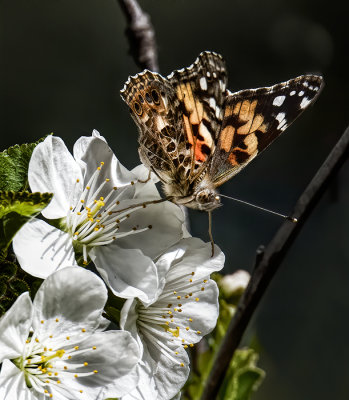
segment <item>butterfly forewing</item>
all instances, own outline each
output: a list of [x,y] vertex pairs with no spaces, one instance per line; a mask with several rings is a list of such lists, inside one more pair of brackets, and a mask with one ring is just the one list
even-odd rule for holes
[[223,121],[219,134],[218,143],[210,165],[209,177],[217,188],[237,173],[262,151],[290,125],[318,95],[322,87],[322,77],[313,75],[305,75],[270,87],[251,90],[244,90],[234,93],[228,92],[224,105]]

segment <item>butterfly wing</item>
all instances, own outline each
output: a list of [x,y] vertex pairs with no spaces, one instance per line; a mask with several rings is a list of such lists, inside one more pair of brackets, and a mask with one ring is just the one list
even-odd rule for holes
[[203,52],[190,67],[175,71],[166,78],[158,74],[146,71],[129,78],[120,94],[130,108],[131,114],[139,129],[140,156],[143,163],[153,170],[164,183],[190,185],[207,165],[213,154],[223,116],[224,91],[227,83],[225,64],[221,56],[215,53]]
[[224,106],[224,115],[217,146],[210,166],[209,177],[217,188],[235,175],[250,162],[287,128],[316,98],[323,86],[323,80],[321,76],[311,75],[304,75],[270,87],[239,91],[235,93],[228,93]]

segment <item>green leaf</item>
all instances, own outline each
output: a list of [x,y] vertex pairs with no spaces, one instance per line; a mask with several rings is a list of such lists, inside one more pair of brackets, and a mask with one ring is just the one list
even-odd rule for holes
[[0,249],[5,257],[9,245],[11,242],[14,236],[21,227],[33,217],[39,213],[46,207],[51,200],[53,195],[49,193],[10,192],[0,192]]
[[28,178],[27,180],[28,167],[31,156],[34,149],[37,145],[45,139],[43,138],[34,143],[18,145],[15,145],[0,153],[0,191],[23,191],[28,189]]
[[254,350],[249,348],[250,349],[240,349],[236,351],[227,372],[222,386],[218,396],[218,400],[249,400],[251,396],[257,389],[265,377],[265,372],[256,366],[258,359],[258,355]]

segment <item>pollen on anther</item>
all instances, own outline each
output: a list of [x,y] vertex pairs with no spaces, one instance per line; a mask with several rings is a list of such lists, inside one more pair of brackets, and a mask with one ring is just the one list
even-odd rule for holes
[[137,230],[137,227],[133,227],[132,230],[135,231]]
[[116,205],[119,205],[120,203],[120,201],[116,201]]
[[191,275],[194,276],[195,274],[195,272],[191,272]]
[[172,303],[170,303],[166,306],[169,308],[173,307],[172,306]]
[[84,366],[88,366],[88,362],[84,362]]
[[197,301],[198,303],[199,299],[198,296],[197,298],[196,296],[195,301]]
[[36,343],[39,343],[39,339],[37,337],[35,340]]
[[83,393],[83,390],[78,391],[81,393]]
[[68,336],[67,335],[66,340],[70,340],[70,337]]
[[79,349],[79,346],[75,346],[74,349],[77,350]]
[[98,373],[98,370],[96,370],[92,371],[96,374]]
[[76,179],[76,182],[79,183],[81,181],[78,179]]
[[81,329],[82,332],[86,332],[86,329],[84,328]]
[[44,320],[39,321],[42,323],[40,324],[44,324]]
[[100,165],[103,166],[104,164],[103,160],[101,163],[100,161]]
[[78,375],[76,374],[75,373],[74,378],[78,378]]
[[188,348],[188,345],[186,345],[182,346],[186,349]]
[[71,359],[73,357],[70,355],[69,354],[68,359]]
[[179,354],[177,350],[175,353],[177,356]]
[[176,292],[175,290],[173,293],[174,295],[178,293]]
[[190,328],[188,327],[185,328],[188,332]]
[[181,300],[181,296],[177,296],[178,301],[180,298]]
[[95,349],[98,347],[94,346],[92,348],[93,350],[97,350]]
[[88,263],[85,259],[83,262],[83,265],[88,265]]
[[114,185],[113,190],[117,190],[117,187],[115,186]]
[[189,279],[189,282],[193,282],[193,280],[191,279]]
[[66,366],[64,366],[64,370],[67,370],[69,368]]
[[180,366],[183,367],[184,367],[184,363],[181,363]]
[[86,202],[82,199],[79,201],[82,203]]
[[202,331],[197,331],[197,335],[198,333],[200,336],[201,332]]
[[134,185],[134,181],[129,182],[132,184],[130,185]]
[[56,383],[59,384],[62,382],[59,380],[57,380]]
[[206,278],[203,282],[203,283],[207,283],[207,279]]
[[58,317],[57,319],[56,317],[55,322],[57,322],[58,324],[59,320]]
[[192,343],[191,342],[189,346],[191,347],[194,347],[194,344]]
[[108,182],[111,180],[108,178],[106,178],[105,181]]
[[206,289],[203,287],[202,286],[201,291],[204,291]]
[[181,307],[183,305],[179,303],[178,306],[179,307]]
[[192,318],[187,319],[190,321],[188,322],[192,322],[193,321]]
[[86,190],[90,190],[90,186],[86,186]]

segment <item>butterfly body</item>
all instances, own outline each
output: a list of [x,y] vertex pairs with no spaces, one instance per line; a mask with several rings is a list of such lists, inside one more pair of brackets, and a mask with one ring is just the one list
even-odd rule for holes
[[147,70],[129,79],[121,93],[122,97],[129,106],[134,120],[139,129],[139,152],[141,161],[156,174],[163,184],[166,195],[175,203],[199,210],[211,211],[220,206],[220,198],[216,189],[235,175],[286,129],[317,96],[323,85],[322,76],[306,75],[269,87],[241,91],[233,93],[226,89],[227,83],[227,75],[225,63],[221,56],[212,52],[203,52],[191,66],[174,72],[165,78],[160,75]]

